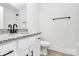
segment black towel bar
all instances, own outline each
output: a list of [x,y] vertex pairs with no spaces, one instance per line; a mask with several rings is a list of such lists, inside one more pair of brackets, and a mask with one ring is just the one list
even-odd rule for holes
[[53,20],[62,19],[67,19],[65,18],[70,19],[72,17],[69,16],[67,17],[65,17],[53,18]]

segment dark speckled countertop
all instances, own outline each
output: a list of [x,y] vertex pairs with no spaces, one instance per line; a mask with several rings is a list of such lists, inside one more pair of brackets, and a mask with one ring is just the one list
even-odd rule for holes
[[37,32],[39,33],[29,33],[31,34],[27,33],[21,33],[11,34],[5,33],[7,34],[0,34],[0,44],[1,44],[12,41],[17,40],[28,37],[41,34],[41,32]]

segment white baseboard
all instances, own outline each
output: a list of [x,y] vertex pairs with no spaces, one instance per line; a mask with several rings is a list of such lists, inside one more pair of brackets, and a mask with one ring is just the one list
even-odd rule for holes
[[49,49],[57,51],[62,52],[67,54],[76,55],[77,53],[76,49],[67,49],[59,47],[55,47],[55,45],[53,48],[49,48]]

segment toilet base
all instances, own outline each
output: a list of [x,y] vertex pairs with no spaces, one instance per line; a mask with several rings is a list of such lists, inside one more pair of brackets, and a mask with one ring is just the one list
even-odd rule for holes
[[47,48],[45,47],[41,47],[41,55],[45,55],[43,56],[47,55]]

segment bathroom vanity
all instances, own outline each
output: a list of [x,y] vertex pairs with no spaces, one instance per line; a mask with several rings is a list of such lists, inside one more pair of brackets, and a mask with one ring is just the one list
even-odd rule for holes
[[[40,54],[40,39],[39,37],[41,33],[38,31],[40,31],[39,28],[39,10],[38,12],[39,6],[37,9],[37,5],[40,6],[37,4],[27,4],[25,3],[21,4],[17,4],[3,3],[1,4],[0,2],[0,13],[1,11],[0,16],[0,56],[39,56]],[[19,32],[23,32],[24,31],[29,32],[25,29],[28,29],[30,33],[31,34],[25,33],[17,33]],[[13,5],[19,6],[20,7],[19,9]],[[15,25],[16,23],[16,27]],[[7,30],[8,28],[8,32]],[[18,32],[16,31],[18,30]]]
[[0,56],[40,56],[40,39],[39,38],[41,33],[40,32],[38,33],[29,33],[31,34],[24,33],[10,34],[1,34],[0,37]]

